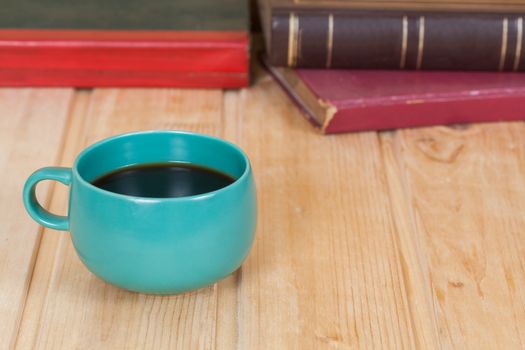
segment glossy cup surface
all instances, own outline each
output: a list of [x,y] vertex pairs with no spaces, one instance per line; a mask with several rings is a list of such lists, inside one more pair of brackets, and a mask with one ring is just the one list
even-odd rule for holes
[[[159,294],[174,294],[208,285],[228,275],[238,268],[247,255],[254,239],[256,223],[256,193],[251,167],[245,154],[237,146],[217,138],[193,133],[172,131],[152,131],[120,135],[99,142],[85,149],[77,158],[71,171],[68,224],[74,246],[80,258],[90,271],[110,283],[134,291]],[[219,190],[199,195],[175,198],[145,198],[117,194],[93,186],[90,181],[113,170],[126,166],[161,162],[187,162],[212,168],[226,173],[236,178],[235,182]],[[25,204],[33,218],[39,215],[31,212],[31,202]]]

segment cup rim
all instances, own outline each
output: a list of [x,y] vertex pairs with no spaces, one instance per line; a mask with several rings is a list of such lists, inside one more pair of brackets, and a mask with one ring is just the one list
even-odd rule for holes
[[[120,199],[134,200],[138,200],[146,202],[177,202],[181,201],[205,199],[227,191],[237,186],[248,177],[251,170],[251,166],[248,158],[244,151],[238,146],[233,143],[223,139],[209,135],[189,131],[177,130],[165,130],[159,129],[157,130],[135,131],[115,135],[98,141],[90,145],[84,149],[77,155],[72,168],[73,175],[79,180],[81,184],[98,193]],[[195,195],[178,197],[145,197],[122,194],[102,189],[85,180],[78,171],[78,164],[82,158],[95,149],[105,144],[115,140],[145,134],[160,134],[183,135],[188,135],[204,139],[220,142],[235,150],[241,157],[245,165],[243,173],[230,184],[219,189]]]

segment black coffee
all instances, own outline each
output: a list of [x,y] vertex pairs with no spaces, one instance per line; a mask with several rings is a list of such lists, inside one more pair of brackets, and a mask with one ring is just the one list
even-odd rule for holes
[[121,194],[143,197],[159,198],[180,197],[188,196],[206,193],[222,188],[234,182],[236,180],[228,175],[216,170],[191,164],[179,163],[154,163],[127,167],[119,169],[95,179],[92,184],[102,189]]

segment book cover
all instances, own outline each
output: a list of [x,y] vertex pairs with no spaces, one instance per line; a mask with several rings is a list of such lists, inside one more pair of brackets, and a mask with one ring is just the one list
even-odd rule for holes
[[117,0],[21,0],[4,3],[0,10],[0,86],[73,86],[84,87],[107,86],[237,87],[248,85],[249,38],[247,1],[241,0],[137,0],[124,2]]
[[386,0],[260,0],[260,9],[269,60],[273,65],[304,68],[398,69],[421,70],[465,70],[520,71],[525,69],[523,60],[525,0],[494,1],[474,0],[459,0],[455,2],[435,0],[406,1]]
[[517,73],[475,72],[415,72],[356,70],[325,70],[280,68],[267,66],[273,76],[312,124],[326,134],[356,131],[389,129],[448,124],[512,120],[525,120],[525,75]]

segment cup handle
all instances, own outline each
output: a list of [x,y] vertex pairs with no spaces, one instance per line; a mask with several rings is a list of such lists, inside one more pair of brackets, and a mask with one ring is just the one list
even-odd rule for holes
[[69,220],[68,216],[62,216],[51,213],[42,207],[38,202],[36,195],[36,187],[39,182],[45,180],[53,180],[58,181],[66,185],[70,185],[72,175],[71,168],[59,167],[45,167],[34,172],[27,180],[24,186],[23,193],[23,200],[26,210],[33,219],[40,224],[46,227],[54,229],[67,231],[69,228]]

